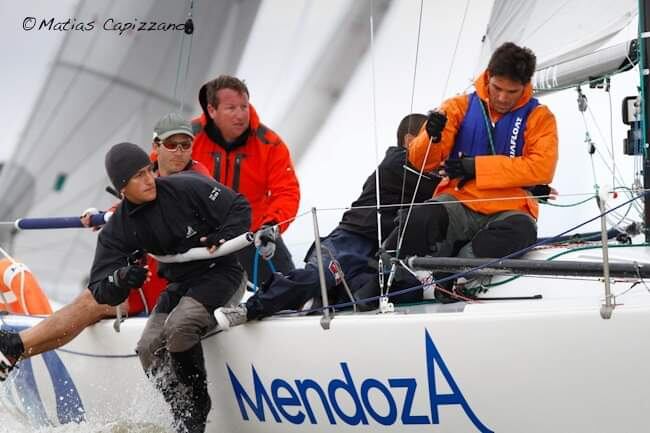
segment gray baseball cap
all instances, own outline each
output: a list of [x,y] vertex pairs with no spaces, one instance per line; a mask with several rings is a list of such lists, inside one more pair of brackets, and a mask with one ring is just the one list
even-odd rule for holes
[[194,138],[194,136],[191,123],[176,112],[172,112],[161,118],[155,125],[154,129],[153,140],[158,139],[162,141],[175,134],[184,134]]

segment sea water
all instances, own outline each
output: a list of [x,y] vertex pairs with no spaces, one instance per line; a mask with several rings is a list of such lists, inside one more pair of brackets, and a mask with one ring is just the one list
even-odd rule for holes
[[86,421],[79,423],[70,423],[63,425],[40,425],[33,420],[16,401],[16,394],[12,391],[13,385],[11,378],[5,382],[0,383],[0,433],[174,433],[173,421],[167,405],[159,392],[155,390],[149,382],[144,380],[131,388],[123,390],[123,398],[129,402],[128,409],[119,413],[109,406],[85,413]]

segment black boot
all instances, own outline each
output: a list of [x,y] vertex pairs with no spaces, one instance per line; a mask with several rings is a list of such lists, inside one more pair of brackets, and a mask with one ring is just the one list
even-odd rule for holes
[[22,356],[24,352],[24,345],[18,333],[5,331],[0,329],[0,381],[4,381]]
[[208,392],[205,365],[201,344],[199,343],[187,351],[171,354],[172,365],[179,383],[178,390],[184,395],[179,399],[170,403],[174,417],[178,424],[179,432],[188,433],[204,433],[209,412],[211,408],[211,400]]
[[379,303],[378,299],[368,300],[370,301],[364,301],[367,299],[376,297],[380,295],[380,286],[378,278],[371,278],[368,282],[359,289],[353,293],[354,298],[358,301],[357,305],[358,311],[370,311],[374,310],[378,308]]

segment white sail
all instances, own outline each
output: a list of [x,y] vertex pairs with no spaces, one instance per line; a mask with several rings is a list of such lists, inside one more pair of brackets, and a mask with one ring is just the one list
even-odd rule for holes
[[[0,176],[0,222],[20,217],[76,215],[89,206],[106,209],[115,200],[103,190],[109,183],[103,169],[103,156],[108,146],[121,141],[133,141],[148,150],[153,123],[163,114],[183,107],[183,114],[189,118],[200,114],[197,97],[200,84],[223,73],[237,74],[250,84],[253,104],[259,107],[262,121],[278,131],[298,157],[306,149],[352,74],[368,45],[366,11],[361,3],[348,0],[322,2],[245,0],[240,2],[213,1],[193,2],[194,32],[189,67],[189,76],[185,76],[190,37],[180,32],[119,32],[102,29],[105,21],[131,23],[145,21],[184,23],[189,10],[190,1],[150,0],[135,2],[122,0],[108,3],[81,1],[72,15],[79,21],[96,20],[95,31],[83,33],[68,32],[58,53],[52,62],[47,78],[13,154]],[[29,264],[53,297],[66,302],[76,295],[89,269],[93,254],[96,234],[89,231],[69,230],[44,234],[21,232],[13,241],[14,253]],[[377,29],[389,5],[389,0],[375,1]],[[0,244],[7,246],[10,234],[0,226]],[[31,35],[47,37],[47,32]]]
[[[339,314],[325,332],[318,317],[269,318],[204,340],[213,406],[208,431],[278,432],[373,431],[455,431],[546,432],[643,431],[647,426],[648,403],[643,385],[650,379],[647,365],[650,294],[640,277],[611,282],[618,301],[611,320],[603,320],[600,314],[604,289],[600,279],[569,279],[559,275],[547,280],[528,276],[491,287],[485,297],[524,297],[516,299],[437,305],[401,306],[395,314]],[[469,0],[463,3],[424,2],[422,32],[418,32],[418,2],[392,2],[375,36],[373,51],[362,54],[347,83],[333,88],[337,100],[326,116],[317,119],[320,125],[298,165],[305,207],[336,208],[319,212],[322,233],[333,226],[377,161],[373,154],[394,143],[394,130],[401,116],[411,111],[423,112],[438,105],[442,99],[469,87],[481,55],[507,39],[533,47],[542,62],[579,57],[599,47],[622,28],[635,8],[624,2],[610,8],[603,2],[497,2],[490,16],[491,1]],[[45,419],[79,414],[82,402],[90,418],[108,406],[128,415],[130,401],[124,398],[124,388],[145,380],[131,349],[142,331],[143,319],[127,319],[122,335],[114,334],[109,323],[101,323],[50,358],[35,358],[34,369],[20,369],[18,383],[9,382],[8,393],[26,392],[23,383],[46,391],[29,399],[8,399],[10,409],[20,411],[41,400]],[[611,178],[602,165],[615,162],[626,178],[613,184],[629,185],[636,169],[608,152],[624,134],[615,114],[621,97],[636,92],[634,71],[612,77],[610,93],[585,89],[591,105],[584,119],[576,107],[574,90],[542,97],[557,117],[561,145],[560,160],[554,184],[564,196],[605,187]],[[585,209],[541,209],[540,230],[555,234],[596,214],[596,206]],[[600,264],[605,260],[599,244],[579,249],[569,244],[535,250],[528,258],[552,260],[557,256]],[[609,260],[647,267],[648,249],[636,239],[634,246],[622,246],[611,253]],[[303,217],[294,223],[286,238],[292,246],[311,243],[311,222]],[[102,165],[98,157],[78,172],[79,179],[90,178]],[[583,141],[588,130],[599,149],[592,164]],[[4,320],[11,326],[30,326],[39,319],[11,316]],[[68,263],[84,261],[64,251],[47,251],[47,258],[64,254]],[[274,45],[270,36],[245,55],[249,56]],[[118,379],[96,373],[118,365]],[[573,22],[586,10],[598,11],[585,22]],[[90,234],[81,241],[89,252],[95,240]],[[329,37],[321,35],[318,45],[319,54]],[[284,106],[301,102],[299,97],[283,100]],[[258,97],[277,95],[280,90],[269,89]],[[351,4],[336,3],[336,15]],[[492,29],[481,43],[489,17]],[[75,386],[76,400],[63,392]],[[304,86],[309,77],[291,77]],[[591,29],[592,17],[604,32]],[[48,374],[62,364],[54,379]],[[257,65],[249,58],[240,64]],[[579,33],[571,37],[574,23]]]
[[551,64],[578,57],[595,51],[637,18],[637,0],[624,0],[616,3],[616,7],[612,7],[612,2],[605,0],[560,0],[538,1],[496,0],[486,32],[479,69],[485,67],[491,53],[504,42],[509,41],[532,48],[538,58],[538,68],[542,69]]

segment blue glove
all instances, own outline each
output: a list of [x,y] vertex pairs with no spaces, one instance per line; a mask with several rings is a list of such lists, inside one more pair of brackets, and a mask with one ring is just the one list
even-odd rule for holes
[[447,118],[445,114],[437,111],[429,111],[427,119],[425,126],[427,133],[434,143],[440,142],[442,132],[447,122]]
[[457,186],[458,189],[462,189],[466,182],[476,177],[475,160],[473,157],[463,157],[459,159],[447,159],[443,165],[446,174],[450,179],[459,178],[461,179]]

